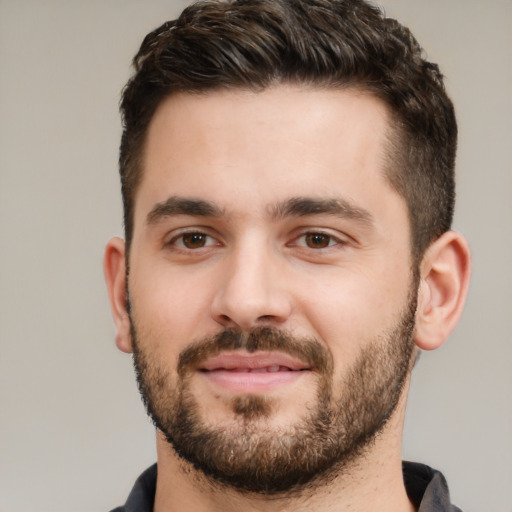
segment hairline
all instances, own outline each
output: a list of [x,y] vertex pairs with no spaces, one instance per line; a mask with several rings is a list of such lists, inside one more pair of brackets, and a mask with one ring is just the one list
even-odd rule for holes
[[390,187],[394,191],[404,200],[407,211],[410,245],[413,266],[418,265],[427,247],[418,247],[412,215],[412,205],[406,195],[395,184],[393,178],[393,168],[399,168],[395,173],[399,175],[405,172],[404,165],[403,146],[408,134],[400,121],[401,117],[398,111],[394,109],[378,90],[372,90],[364,81],[348,80],[344,82],[336,82],[328,80],[285,80],[275,79],[265,86],[258,86],[250,87],[243,85],[220,84],[209,87],[194,89],[177,89],[164,94],[156,103],[144,127],[144,131],[139,136],[135,156],[130,162],[130,172],[136,179],[131,179],[131,187],[127,195],[130,216],[129,221],[131,228],[129,233],[125,222],[124,230],[126,245],[127,260],[128,260],[133,236],[136,195],[141,185],[144,175],[144,165],[146,158],[147,143],[150,126],[158,110],[166,100],[177,95],[202,96],[217,92],[252,92],[257,93],[266,91],[272,88],[289,85],[307,90],[316,90],[351,91],[371,96],[379,100],[386,111],[386,128],[383,139],[383,177]]

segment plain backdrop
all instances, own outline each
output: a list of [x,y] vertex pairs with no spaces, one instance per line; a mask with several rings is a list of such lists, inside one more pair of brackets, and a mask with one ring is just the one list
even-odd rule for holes
[[[188,2],[177,0],[0,0],[0,512],[103,512],[124,502],[136,476],[155,460],[154,431],[141,406],[129,356],[117,352],[101,267],[103,247],[110,235],[121,234],[121,206],[117,170],[117,154],[120,131],[118,104],[120,90],[130,74],[130,61],[145,33],[175,16]],[[458,328],[443,349],[425,354],[415,371],[406,424],[404,457],[430,464],[444,472],[450,485],[453,501],[467,512],[512,512],[512,277],[511,266],[512,240],[512,1],[506,0],[384,0],[385,11],[411,27],[432,60],[440,63],[457,110],[460,129],[458,164],[458,201],[455,226],[469,237],[474,256],[474,274],[466,310]]]

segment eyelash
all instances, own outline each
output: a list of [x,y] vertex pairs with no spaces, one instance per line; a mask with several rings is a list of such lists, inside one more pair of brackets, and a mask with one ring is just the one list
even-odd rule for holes
[[[199,230],[194,230],[196,231],[183,232],[177,235],[170,240],[167,245],[168,245],[183,251],[193,251],[207,247],[215,246],[221,244],[219,242],[213,243],[208,243],[208,241],[216,241],[216,239],[210,235]],[[187,247],[184,241],[186,237],[201,237],[205,240],[205,244],[198,247]]]
[[[171,239],[167,244],[175,249],[188,252],[195,251],[209,247],[222,245],[214,237],[200,230],[193,230],[195,231],[183,232]],[[345,245],[345,242],[330,234],[320,231],[314,231],[312,230],[301,233],[286,245],[292,247],[298,247],[318,251],[332,247]],[[185,237],[191,237],[192,245],[194,241],[193,237],[200,237],[196,241],[199,245],[195,247],[186,246]],[[313,248],[309,243],[318,243],[321,245]],[[304,243],[297,243],[301,240],[304,240]]]
[[[344,242],[338,238],[328,233],[320,231],[308,231],[301,234],[292,241],[291,245],[313,250],[318,251],[332,247],[344,245]],[[316,242],[319,242],[318,237],[325,242],[327,238],[327,244],[319,247],[311,247],[307,242],[314,242],[315,237],[317,238]],[[300,239],[304,239],[304,244],[297,243]]]

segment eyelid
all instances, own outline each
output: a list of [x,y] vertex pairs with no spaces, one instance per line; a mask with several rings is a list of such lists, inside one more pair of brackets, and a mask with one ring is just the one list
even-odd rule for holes
[[[183,228],[175,230],[167,236],[163,244],[168,247],[173,247],[180,250],[191,252],[210,247],[223,245],[220,241],[218,236],[214,236],[209,229],[204,227],[198,226],[193,226],[191,227]],[[187,247],[183,245],[178,245],[176,242],[188,234],[197,234],[204,235],[207,239],[215,241],[217,243],[208,243],[204,246],[196,249],[192,249]]]
[[[291,241],[288,245],[293,246],[309,249],[316,251],[326,250],[334,247],[346,245],[349,241],[349,237],[338,234],[334,234],[328,230],[320,228],[305,228],[300,231]],[[312,234],[316,234],[325,236],[331,239],[335,243],[330,244],[324,248],[316,248],[310,247],[305,244],[300,244],[296,242],[301,239]]]

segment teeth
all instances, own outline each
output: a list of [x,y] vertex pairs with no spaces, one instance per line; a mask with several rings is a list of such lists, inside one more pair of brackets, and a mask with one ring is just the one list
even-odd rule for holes
[[269,370],[266,368],[255,368],[257,369],[252,369],[251,372],[254,373],[265,373]]
[[274,366],[268,367],[267,370],[269,372],[278,372],[280,370],[280,366],[276,365]]

